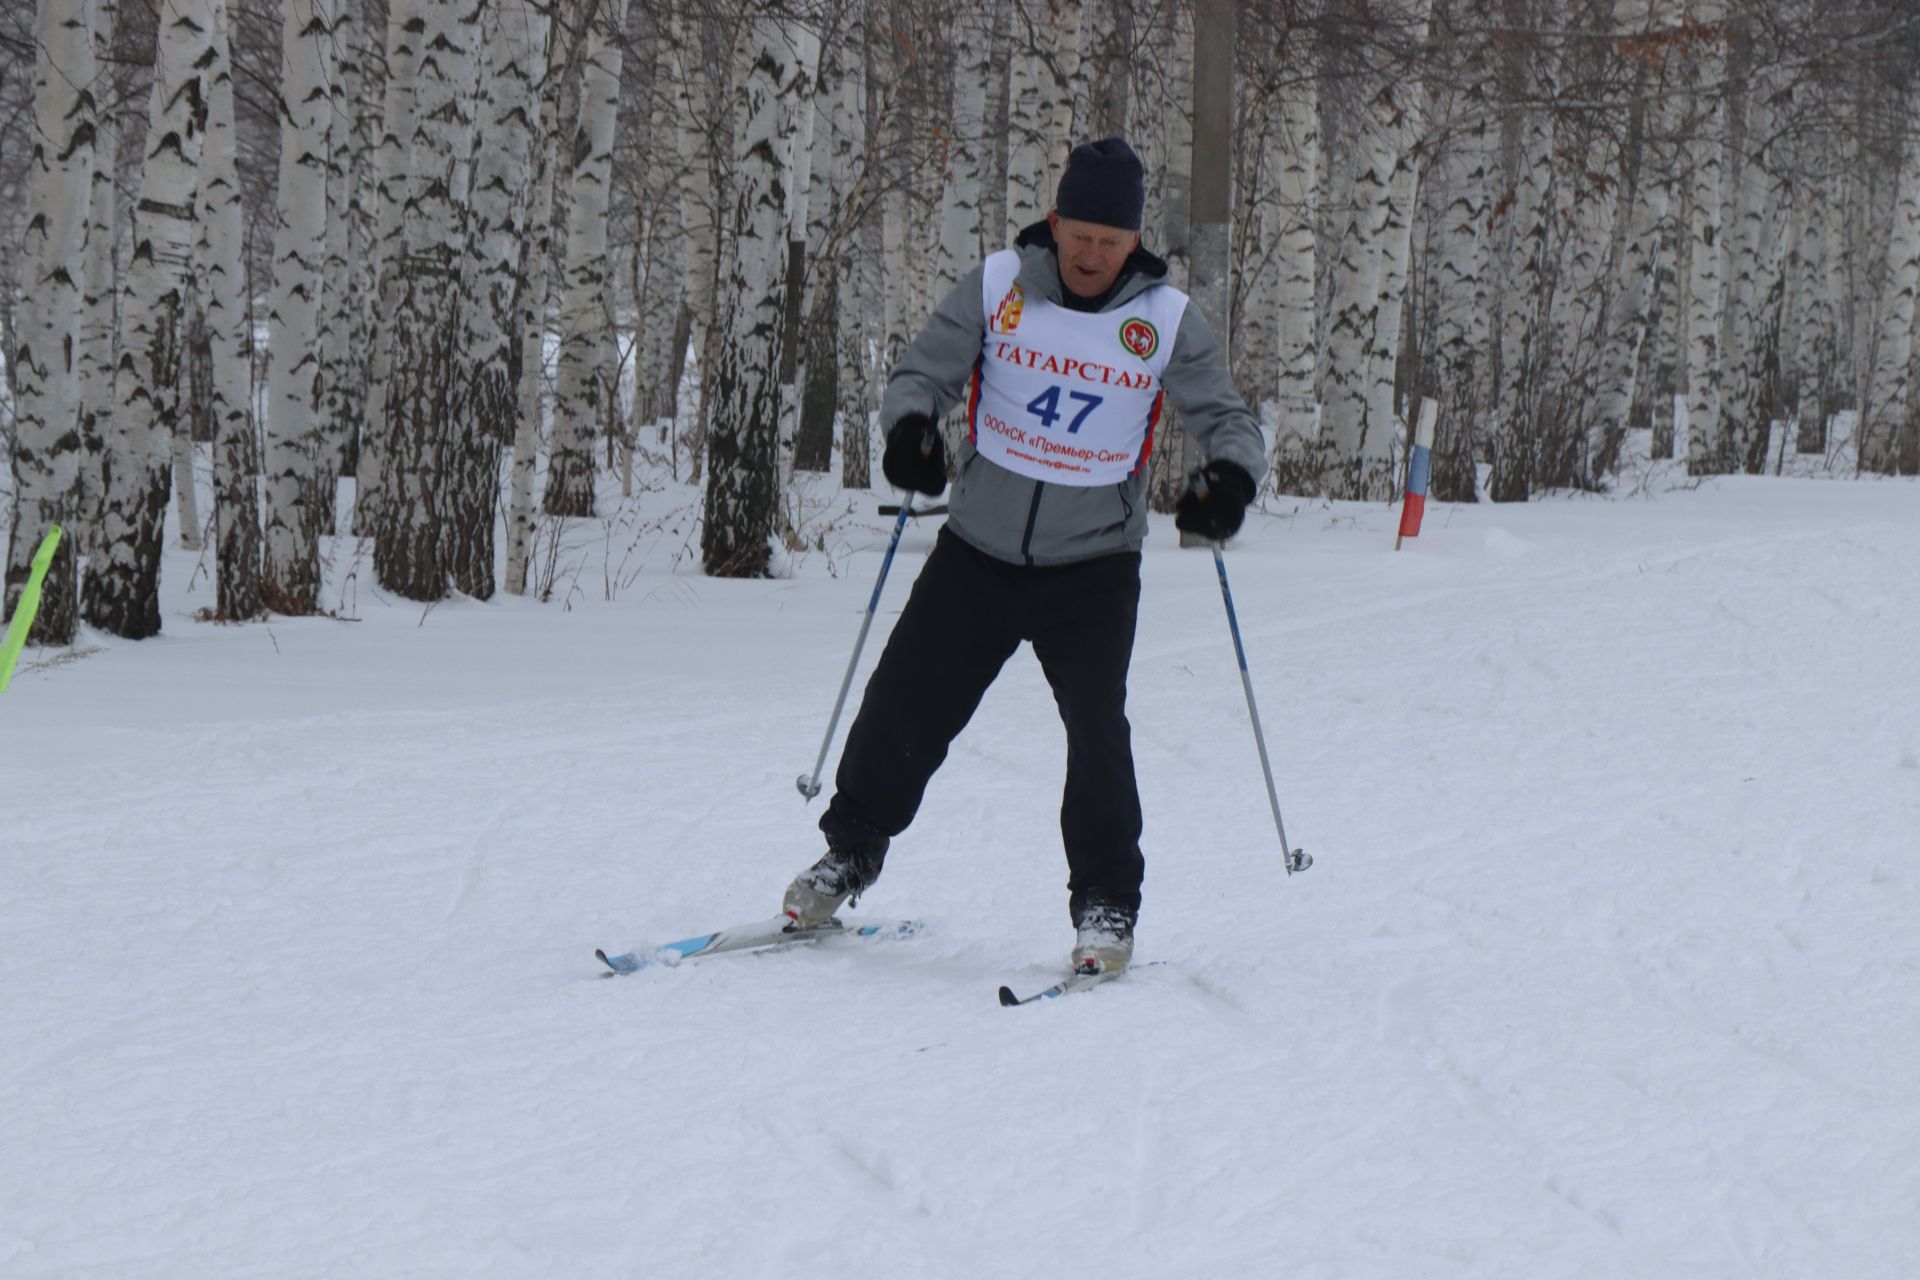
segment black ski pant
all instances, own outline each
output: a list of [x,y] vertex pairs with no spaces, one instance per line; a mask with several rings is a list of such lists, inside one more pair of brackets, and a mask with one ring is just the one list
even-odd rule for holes
[[1032,643],[1068,734],[1061,826],[1069,868],[1070,911],[1097,900],[1137,913],[1144,865],[1139,844],[1142,822],[1125,708],[1126,680],[1135,633],[1140,586],[1140,554],[1120,553],[1061,566],[1023,567],[990,557],[943,528],[869,681],[837,771],[837,791],[819,825],[832,845],[882,856],[888,840],[910,825],[931,779],[1007,659],[1023,640]]

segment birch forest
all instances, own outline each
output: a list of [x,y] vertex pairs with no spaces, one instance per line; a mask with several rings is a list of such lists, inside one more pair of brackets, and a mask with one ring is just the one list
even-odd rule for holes
[[[725,0],[0,0],[0,504],[10,613],[49,526],[64,528],[32,641],[70,645],[82,623],[126,639],[157,634],[163,550],[196,547],[223,621],[326,610],[326,576],[351,560],[365,588],[412,601],[552,592],[553,553],[569,527],[634,512],[681,485],[699,497],[669,529],[706,574],[765,577],[802,541],[791,495],[813,482],[880,491],[878,401],[889,367],[952,282],[1044,214],[1074,141],[1123,134],[1149,167],[1145,241],[1228,340],[1234,381],[1267,425],[1270,495],[1381,503],[1397,496],[1408,422],[1423,397],[1439,404],[1431,497],[1455,504],[1614,488],[1630,431],[1696,476],[1769,472],[1804,454],[1846,477],[1920,471],[1915,295],[1920,268],[1920,2],[1908,0],[816,0],[731,8]],[[1175,428],[1155,445],[1155,502],[1169,508],[1192,464]]]

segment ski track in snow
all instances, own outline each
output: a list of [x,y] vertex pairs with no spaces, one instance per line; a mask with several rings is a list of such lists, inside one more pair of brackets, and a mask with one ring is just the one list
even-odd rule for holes
[[[892,522],[864,515],[830,573],[813,557],[786,580],[740,584],[673,575],[665,545],[615,603],[448,602],[430,612],[358,592],[361,618],[222,628],[189,621],[211,588],[172,552],[164,637],[22,672],[0,707],[0,1127],[0,1274],[11,1276],[711,1276],[1515,1278],[1740,1277],[1906,1280],[1920,1274],[1920,737],[1913,637],[1920,632],[1920,492],[1911,484],[1729,479],[1649,499],[1431,508],[1423,537],[1395,556],[1387,508],[1271,501],[1227,559],[1290,835],[1317,857],[1304,876],[1283,876],[1213,570],[1156,518],[1130,695],[1150,872],[1138,972],[1086,995],[1003,1011],[994,988],[1038,989],[1058,975],[1069,941],[1057,820],[1064,740],[1037,663],[1016,655],[960,741],[859,917],[924,919],[917,939],[840,942],[601,978],[594,956],[766,917],[819,842],[792,779],[809,769]],[[863,664],[863,681],[933,536],[909,531]]]

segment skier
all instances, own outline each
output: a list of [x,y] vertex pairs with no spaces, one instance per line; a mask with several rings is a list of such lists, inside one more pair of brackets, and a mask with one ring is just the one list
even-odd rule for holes
[[1113,137],[1074,147],[1048,216],[969,272],[944,299],[893,371],[883,396],[884,475],[897,487],[937,497],[947,486],[947,452],[935,422],[964,398],[968,419],[947,519],[882,653],[846,741],[830,806],[819,823],[829,851],[788,886],[783,911],[802,927],[822,923],[877,881],[890,840],[910,825],[930,779],[1003,665],[1022,640],[1030,642],[1053,692],[1069,741],[1061,820],[1076,941],[1069,961],[1076,972],[1119,972],[1130,960],[1143,876],[1142,823],[1124,701],[1140,591],[1140,547],[1147,530],[1147,463],[1164,400],[1170,399],[1206,459],[1176,507],[1176,527],[1220,541],[1236,533],[1266,464],[1261,431],[1230,381],[1218,340],[1185,295],[1166,284],[1167,264],[1140,246],[1145,196],[1143,165],[1124,139]]

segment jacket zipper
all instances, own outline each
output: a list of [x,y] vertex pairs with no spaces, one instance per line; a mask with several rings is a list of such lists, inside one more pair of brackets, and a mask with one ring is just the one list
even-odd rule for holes
[[1035,567],[1031,552],[1031,544],[1037,520],[1037,514],[1045,482],[1034,480],[1034,490],[1020,552],[1027,567]]

